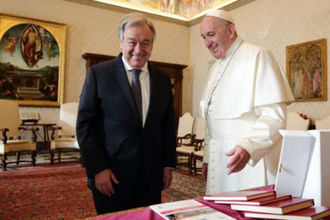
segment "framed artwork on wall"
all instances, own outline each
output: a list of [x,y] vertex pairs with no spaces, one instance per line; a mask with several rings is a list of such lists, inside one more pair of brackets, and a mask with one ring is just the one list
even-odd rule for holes
[[63,24],[21,17],[0,14],[0,99],[14,100],[21,106],[58,107],[62,104],[64,93],[64,78],[65,58],[66,32],[67,26]]
[[327,60],[326,39],[321,39],[298,44],[292,45],[286,47],[286,58],[287,78],[291,87],[294,96],[297,102],[312,101],[327,101],[327,66],[326,64]]

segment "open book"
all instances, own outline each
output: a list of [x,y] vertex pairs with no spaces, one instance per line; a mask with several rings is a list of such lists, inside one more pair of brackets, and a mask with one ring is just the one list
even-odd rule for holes
[[35,123],[39,121],[40,120],[40,116],[38,112],[20,112],[20,121],[21,119],[22,123],[29,122],[35,122]]
[[168,220],[188,219],[191,220],[212,220],[217,219],[222,220],[220,219],[227,220],[233,220],[235,219],[223,213],[212,208],[197,201],[192,199],[188,200],[185,200],[173,202],[151,205],[150,208],[161,216]]

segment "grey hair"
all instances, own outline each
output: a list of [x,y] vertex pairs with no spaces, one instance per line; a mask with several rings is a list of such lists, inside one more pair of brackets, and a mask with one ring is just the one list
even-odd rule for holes
[[139,26],[148,25],[151,31],[152,35],[152,42],[154,42],[156,38],[156,32],[153,23],[145,17],[142,13],[134,12],[126,15],[122,18],[119,24],[118,31],[118,36],[121,42],[125,41],[124,40],[124,36],[125,30],[127,27],[135,26]]

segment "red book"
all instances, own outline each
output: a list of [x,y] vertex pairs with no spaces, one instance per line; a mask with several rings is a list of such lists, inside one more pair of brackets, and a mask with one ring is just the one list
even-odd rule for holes
[[276,191],[234,191],[232,192],[224,192],[216,194],[211,195],[207,195],[202,198],[205,200],[209,200],[213,201],[220,200],[231,200],[248,201],[250,200],[273,195],[277,194],[274,192]]
[[259,212],[265,213],[280,214],[284,214],[299,210],[310,207],[314,205],[314,201],[315,200],[311,199],[291,198],[293,199],[289,199],[272,203],[260,206],[250,205],[234,205],[236,204],[231,205],[231,209],[240,211]]
[[270,195],[272,196],[268,196],[256,199],[246,201],[234,200],[216,200],[215,203],[224,204],[234,204],[251,205],[265,205],[271,203],[288,199],[292,199],[291,195]]
[[244,213],[245,217],[255,218],[268,219],[280,219],[301,220],[309,220],[326,219],[330,219],[330,206],[317,206],[309,208],[308,208],[282,215],[277,214],[259,213],[246,212]]

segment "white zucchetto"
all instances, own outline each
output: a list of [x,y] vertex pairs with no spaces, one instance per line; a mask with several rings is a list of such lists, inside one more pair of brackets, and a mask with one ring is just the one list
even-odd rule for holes
[[225,11],[220,9],[221,10],[214,10],[206,14],[205,16],[210,16],[217,17],[230,22],[235,25],[234,20],[232,17],[229,13]]

